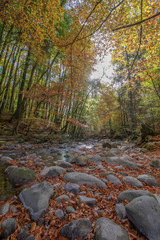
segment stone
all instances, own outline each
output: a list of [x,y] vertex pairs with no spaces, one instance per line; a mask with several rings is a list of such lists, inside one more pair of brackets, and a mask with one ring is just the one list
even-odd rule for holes
[[156,178],[150,175],[144,174],[145,175],[140,175],[136,178],[139,180],[143,182],[148,185],[156,187],[160,186],[156,179],[154,179]]
[[71,183],[73,184],[66,184],[63,186],[66,191],[69,192],[76,194],[80,193],[79,192],[80,186],[77,184]]
[[89,219],[83,218],[81,219],[73,220],[73,221],[68,224],[67,224],[62,227],[60,231],[60,235],[70,239],[73,240],[78,238],[83,239],[87,236],[87,234],[91,232],[92,227],[91,222]]
[[107,178],[112,184],[117,185],[122,185],[121,181],[115,176],[111,174],[107,176]]
[[66,208],[66,212],[67,214],[74,213],[75,213],[75,209],[71,206],[67,206]]
[[127,183],[131,184],[132,187],[141,187],[139,188],[143,187],[143,184],[136,178],[129,176],[126,177],[122,179]]
[[128,190],[121,192],[118,196],[117,198],[118,202],[122,202],[124,200],[132,201],[133,199],[138,197],[146,195],[149,196],[154,197],[154,196],[151,192],[143,190]]
[[136,198],[130,203],[126,205],[126,207],[127,215],[132,224],[148,239],[151,240],[156,240],[160,239],[160,205],[156,199],[152,197],[148,196],[142,196],[137,198]]
[[21,228],[19,233],[16,238],[18,239],[16,240],[25,240],[29,235],[29,230],[27,226],[25,226]]
[[15,187],[23,186],[24,185],[32,181],[36,178],[36,175],[34,171],[28,168],[22,167],[15,167],[12,166],[8,167],[5,171],[7,174],[9,180],[11,184]]
[[152,167],[156,168],[160,168],[160,159],[153,159],[150,165]]
[[94,198],[87,197],[83,195],[79,196],[79,203],[82,204],[80,203],[85,203],[89,206],[91,207],[95,205],[96,203],[96,199]]
[[7,237],[11,235],[11,234],[15,232],[17,223],[16,224],[16,220],[13,218],[9,218],[5,220],[4,220],[1,225],[1,232],[0,239],[7,239]]
[[0,159],[0,164],[10,164],[10,163],[13,159],[7,156],[1,156]]
[[63,168],[72,168],[73,165],[71,163],[63,161],[59,161],[58,163],[58,167],[59,166]]
[[62,209],[57,209],[54,214],[55,216],[61,220],[64,218],[64,213]]
[[119,218],[120,220],[125,219],[126,219],[127,215],[125,207],[122,203],[117,203],[115,207],[115,213]]
[[81,185],[83,184],[87,184],[89,186],[95,185],[101,188],[105,188],[107,187],[105,183],[99,179],[95,177],[88,174],[77,172],[72,172],[65,174],[65,175],[63,179],[63,180],[68,182],[77,183]]
[[104,142],[102,145],[103,148],[111,148],[111,143],[107,142]]
[[71,201],[70,200],[70,198],[66,195],[62,195],[58,197],[57,196],[56,200],[58,203],[67,202]]
[[25,189],[20,193],[19,198],[22,203],[23,203],[24,207],[28,210],[32,220],[34,220],[34,221],[42,217],[49,205],[49,200],[50,198],[53,194],[53,189],[52,185],[48,182],[44,181],[46,182],[41,182],[43,183],[33,185],[31,188]]
[[9,212],[10,206],[7,202],[5,205],[4,203],[4,205],[0,207],[0,215],[4,215]]
[[60,175],[65,173],[67,171],[63,168],[58,166],[53,166],[49,167],[43,167],[45,168],[41,171],[40,175],[43,176],[47,175],[52,177],[56,177]]
[[98,219],[95,224],[95,240],[129,240],[129,237],[127,231],[125,230],[120,226],[109,219],[104,217],[102,217]]
[[74,163],[79,166],[86,166],[88,163],[88,156],[83,155],[85,156],[82,155],[80,156],[78,156],[72,159],[71,163]]
[[126,167],[132,169],[136,169],[134,170],[138,169],[138,167],[136,163],[131,161],[132,160],[126,159],[128,158],[118,157],[107,157],[105,160],[106,163],[109,164],[121,165],[126,166]]

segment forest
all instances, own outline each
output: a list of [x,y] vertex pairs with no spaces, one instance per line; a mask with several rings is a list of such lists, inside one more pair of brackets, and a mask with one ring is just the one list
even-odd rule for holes
[[[160,2],[156,0],[0,0],[0,240],[160,240],[160,30]],[[95,75],[99,70],[99,78]]]

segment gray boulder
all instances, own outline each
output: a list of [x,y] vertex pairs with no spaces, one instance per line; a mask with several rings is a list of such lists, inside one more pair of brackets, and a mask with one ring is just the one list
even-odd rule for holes
[[92,207],[93,206],[96,204],[96,199],[94,198],[87,197],[83,195],[79,196],[79,203],[81,204],[82,203],[86,203],[87,205]]
[[120,219],[123,220],[121,219],[126,219],[127,215],[125,207],[122,203],[117,203],[115,207],[115,213],[118,217],[119,216]]
[[49,200],[50,198],[53,194],[53,189],[52,185],[48,182],[41,182],[43,183],[33,185],[31,188],[25,189],[20,193],[19,198],[20,200],[23,204],[26,209],[29,210],[30,215],[31,217],[34,221],[40,218],[45,212],[49,205]]
[[9,180],[11,184],[15,187],[22,186],[32,181],[36,178],[36,175],[34,171],[30,169],[23,167],[17,167],[11,166],[9,167],[4,171],[8,174],[7,175]]
[[100,217],[96,222],[95,227],[95,239],[98,240],[129,240],[129,237],[127,232],[120,226],[115,223],[109,219],[104,217]]
[[72,168],[72,164],[68,162],[63,161],[59,161],[58,163],[58,167],[59,166],[63,168]]
[[143,196],[136,198],[130,203],[126,205],[127,216],[132,223],[147,239],[152,240],[156,240],[160,239],[160,206],[158,202],[155,198],[147,196]]
[[62,209],[57,209],[54,214],[55,216],[61,220],[64,218],[64,213]]
[[124,200],[132,201],[133,199],[138,197],[146,195],[149,196],[154,197],[154,196],[151,192],[143,190],[128,190],[121,192],[118,196],[117,198],[118,202],[122,202]]
[[82,156],[78,156],[72,159],[71,162],[72,163],[74,163],[79,166],[86,166],[88,163],[88,156],[84,155],[80,155]]
[[66,184],[63,186],[66,191],[69,192],[77,194],[79,193],[80,186],[77,184],[71,183],[73,184]]
[[10,164],[10,163],[13,159],[7,156],[1,156],[0,159],[0,165],[6,164]]
[[83,218],[83,219],[74,220],[70,223],[63,226],[60,232],[60,235],[65,237],[71,239],[71,240],[76,239],[78,238],[83,239],[87,236],[87,234],[91,232],[92,226],[90,220],[88,219]]
[[132,169],[136,169],[134,170],[138,169],[138,168],[137,164],[128,159],[121,157],[109,157],[105,159],[105,162],[109,164],[113,164],[127,166],[125,167]]
[[5,205],[4,203],[4,205],[0,207],[0,215],[4,215],[9,212],[10,206],[7,202]]
[[48,175],[49,176],[56,177],[60,175],[65,173],[66,171],[67,170],[62,167],[58,166],[52,166],[50,167],[43,167],[45,168],[41,171],[40,175],[43,176]]
[[4,220],[1,225],[1,232],[0,239],[7,239],[7,237],[11,235],[11,234],[15,232],[17,223],[16,224],[16,220],[13,218],[9,218],[5,220]]
[[150,165],[152,167],[156,168],[160,168],[160,159],[153,159]]
[[117,148],[113,148],[111,149],[107,152],[106,153],[105,155],[109,157],[117,156],[117,155],[121,154],[121,150]]
[[139,188],[143,187],[143,184],[136,178],[129,176],[126,177],[122,179],[127,183],[131,184],[132,187],[141,187]]
[[62,195],[58,197],[57,196],[56,200],[58,203],[67,202],[71,201],[70,200],[70,198],[66,195]]
[[143,182],[148,185],[156,187],[160,186],[159,185],[159,184],[156,179],[152,176],[151,175],[143,174],[145,175],[140,175],[136,178],[139,178],[137,179]]
[[105,188],[107,187],[105,183],[99,179],[95,177],[88,174],[77,172],[73,172],[69,173],[65,174],[65,175],[63,179],[63,180],[69,182],[77,183],[81,185],[83,184],[87,184],[88,186],[97,185],[98,187]]
[[107,176],[107,178],[112,184],[117,185],[122,185],[121,181],[115,176],[112,174],[111,174]]
[[75,209],[71,206],[67,206],[66,208],[66,212],[67,214],[74,213],[75,213]]

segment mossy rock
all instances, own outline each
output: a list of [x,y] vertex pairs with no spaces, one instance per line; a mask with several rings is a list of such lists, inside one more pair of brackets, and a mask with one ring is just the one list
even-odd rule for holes
[[149,142],[147,143],[142,147],[148,150],[149,151],[154,151],[156,149],[156,145],[152,142]]
[[36,175],[34,171],[30,169],[22,167],[15,167],[11,166],[13,167],[8,167],[6,170],[6,172],[8,176],[8,178],[11,184],[15,187],[23,186],[24,185],[32,181],[36,178]]

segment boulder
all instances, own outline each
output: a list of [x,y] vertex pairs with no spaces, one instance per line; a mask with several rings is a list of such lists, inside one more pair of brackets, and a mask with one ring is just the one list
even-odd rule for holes
[[70,200],[70,198],[66,195],[62,195],[58,197],[57,196],[56,200],[58,203],[67,202],[71,201]]
[[153,159],[150,165],[152,167],[156,168],[160,168],[160,159]]
[[63,186],[66,191],[69,192],[77,194],[79,193],[80,186],[77,184],[71,183],[73,184],[66,184]]
[[10,206],[7,202],[5,205],[4,203],[4,205],[0,207],[0,215],[4,215],[9,212]]
[[117,202],[122,202],[124,200],[132,201],[133,199],[138,197],[146,195],[149,196],[154,197],[154,193],[153,195],[151,192],[143,190],[127,190],[122,192],[118,195],[117,200],[119,201]]
[[45,212],[49,205],[49,200],[50,198],[53,194],[53,189],[52,185],[48,182],[41,182],[43,183],[33,185],[31,188],[25,189],[20,193],[19,198],[20,200],[23,204],[26,209],[29,210],[30,215],[32,220],[34,220],[34,221],[40,218]]
[[98,240],[129,240],[129,237],[127,231],[125,230],[120,226],[115,223],[109,219],[104,217],[100,217],[96,222],[95,227],[95,239]]
[[43,176],[48,175],[49,176],[56,177],[60,175],[65,173],[66,171],[63,167],[57,166],[53,166],[49,167],[43,167],[45,168],[41,171],[40,175]]
[[123,220],[121,219],[126,219],[127,215],[125,207],[122,203],[117,203],[115,207],[115,213],[118,217],[119,216],[120,219]]
[[68,182],[77,183],[81,185],[83,184],[87,184],[89,186],[95,185],[102,188],[106,188],[107,187],[105,183],[99,179],[95,177],[88,174],[77,172],[72,172],[65,174],[64,178],[63,179],[63,180]]
[[66,238],[73,240],[76,239],[84,239],[87,235],[87,234],[91,232],[92,226],[90,220],[88,219],[82,218],[84,219],[80,219],[74,220],[70,223],[65,225],[61,228],[60,235],[65,237]]
[[36,175],[34,171],[28,168],[23,167],[19,167],[9,166],[5,171],[7,174],[9,180],[11,184],[15,187],[22,186],[32,181],[36,178]]
[[71,163],[63,161],[59,161],[58,163],[58,167],[59,166],[63,168],[72,168],[73,165]]
[[121,154],[121,150],[117,148],[114,148],[110,149],[107,153],[106,151],[106,156],[109,157],[117,156],[117,155]]
[[88,163],[88,156],[84,155],[80,155],[82,156],[78,156],[72,159],[71,162],[72,163],[74,163],[79,166],[86,166]]
[[128,159],[121,157],[107,157],[105,160],[106,163],[109,164],[123,165],[124,166],[131,169],[136,169],[134,170],[138,169],[138,168],[137,164]]
[[132,187],[141,187],[139,188],[143,187],[143,184],[136,178],[129,176],[126,177],[122,179],[127,183],[131,184]]
[[7,156],[1,156],[0,159],[0,165],[6,164],[10,164],[10,163],[13,159]]
[[66,208],[66,212],[67,214],[74,213],[75,213],[75,209],[71,206],[67,206]]
[[140,175],[136,178],[139,178],[137,179],[143,182],[148,185],[156,187],[160,186],[159,185],[159,184],[155,178],[156,177],[154,177],[150,175],[144,174],[145,175]]
[[112,184],[117,185],[122,185],[121,181],[115,176],[112,174],[111,174],[107,176],[107,178]]
[[9,218],[5,220],[4,220],[1,225],[0,239],[7,239],[8,237],[9,236],[13,233],[15,232],[17,223],[16,224],[16,220],[13,218]]
[[55,216],[61,220],[64,218],[64,213],[62,209],[57,209],[54,214]]
[[160,239],[160,205],[156,199],[152,197],[148,196],[143,196],[136,198],[130,203],[126,205],[127,216],[132,223],[147,239],[152,240],[156,240]]
[[82,203],[86,203],[87,205],[92,207],[93,206],[96,204],[96,199],[94,198],[87,197],[83,195],[79,196],[79,203],[81,204]]

